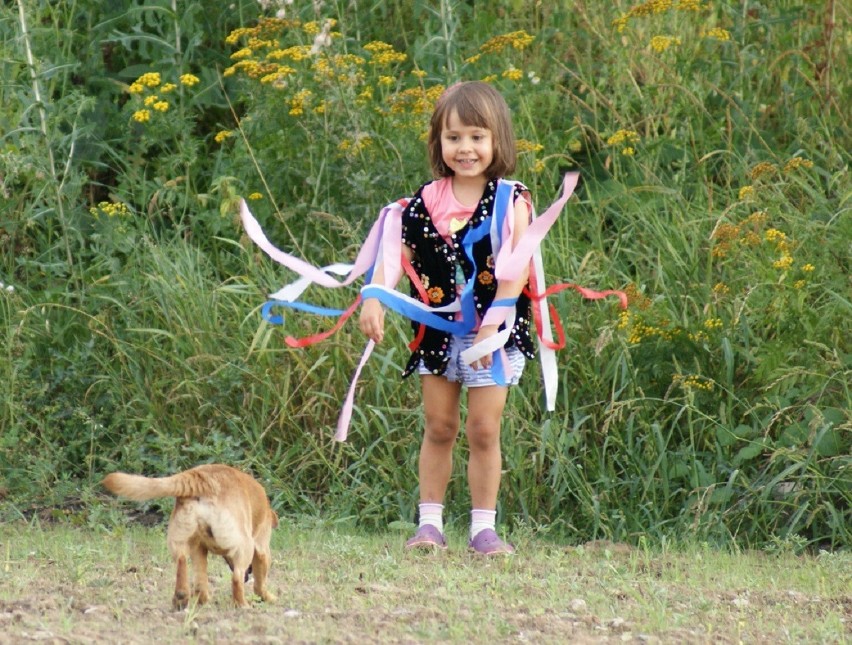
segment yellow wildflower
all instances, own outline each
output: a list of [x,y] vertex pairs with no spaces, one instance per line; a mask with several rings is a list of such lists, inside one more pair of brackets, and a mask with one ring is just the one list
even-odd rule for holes
[[768,218],[768,213],[765,211],[754,211],[747,219],[746,217],[745,223],[755,226],[761,226],[767,222]]
[[788,269],[792,265],[793,261],[792,256],[785,254],[780,258],[773,263],[773,267],[777,269],[784,270]]
[[221,143],[229,137],[233,136],[233,132],[229,130],[222,130],[215,135],[214,139],[217,143]]
[[311,36],[316,36],[321,31],[321,27],[317,21],[310,21],[303,24],[302,28],[306,35]]
[[765,232],[764,236],[766,241],[770,242],[774,242],[778,243],[786,239],[786,234],[779,230],[774,228],[770,228]]
[[731,41],[731,35],[729,31],[725,29],[719,28],[713,28],[706,32],[705,36],[709,38],[715,39],[721,41]]
[[163,112],[168,111],[169,107],[169,103],[165,101],[159,101],[153,104],[153,108],[158,111]]
[[304,113],[304,110],[313,93],[307,89],[303,89],[296,93],[296,94],[290,101],[290,107],[289,114],[292,116],[298,116]]
[[676,6],[676,10],[687,11],[698,11],[703,8],[700,0],[679,0]]
[[807,263],[808,264],[804,264],[801,268],[802,271],[808,273],[813,272],[815,269],[814,265]]
[[159,99],[158,95],[153,94],[146,97],[143,102],[144,105],[149,107],[155,103],[156,103]]
[[713,288],[713,292],[718,295],[726,295],[730,293],[730,287],[726,284],[722,282],[717,282]]
[[621,154],[625,156],[634,156],[635,154],[635,149],[631,146],[627,146],[621,150]]
[[163,93],[169,93],[175,90],[177,86],[173,83],[168,83],[163,85],[159,90]]
[[613,146],[625,143],[632,144],[637,143],[640,139],[638,133],[632,130],[620,129],[607,139],[607,145]]
[[148,72],[139,77],[136,82],[144,86],[152,88],[160,85],[161,81],[161,77],[159,73],[155,72]]
[[394,77],[383,75],[379,77],[378,81],[380,85],[387,86],[393,85],[395,81]]
[[426,78],[427,74],[428,73],[423,70],[417,69],[411,71],[411,74],[416,77],[420,79]]
[[517,81],[523,78],[523,71],[512,67],[502,72],[502,77],[513,81]]
[[732,241],[737,239],[741,232],[741,228],[737,225],[726,223],[721,223],[716,229],[711,236],[712,239],[723,241]]
[[253,55],[253,51],[251,48],[245,47],[231,54],[230,58],[234,60],[238,60],[248,58]]
[[480,47],[480,51],[484,53],[499,53],[507,48],[511,47],[517,50],[521,51],[528,47],[536,38],[523,30],[513,32],[495,36],[491,38]]
[[753,185],[747,185],[740,188],[738,195],[738,199],[741,201],[745,201],[753,199],[755,192]]
[[257,200],[263,199],[263,195],[259,192],[252,192],[252,193],[248,195],[248,199],[256,201]]
[[769,162],[760,162],[751,168],[748,174],[751,180],[757,180],[764,176],[772,175],[777,172],[777,166]]
[[676,46],[681,44],[681,39],[676,37],[666,36],[654,36],[651,40],[650,45],[653,50],[658,53],[662,53],[672,46]]
[[533,152],[538,152],[543,150],[544,146],[539,143],[535,143],[525,139],[516,139],[516,150],[518,153]]
[[712,330],[721,328],[724,324],[720,318],[711,318],[704,321],[703,325],[705,329]]
[[539,159],[535,161],[533,168],[533,172],[538,173],[542,173],[546,166],[544,161]]
[[361,92],[356,96],[356,101],[360,104],[367,103],[372,100],[374,91],[371,86],[365,86]]
[[802,280],[798,280],[793,283],[793,287],[797,289],[801,289],[807,284],[806,280],[800,279]]
[[481,56],[482,55],[478,53],[466,59],[465,62],[469,64],[474,64],[480,60]]
[[752,231],[747,231],[744,236],[742,240],[744,245],[751,247],[758,246],[761,242],[761,238],[756,232]]
[[[708,379],[695,375],[684,376],[679,374],[675,374],[672,379],[673,384],[681,387],[685,390],[698,389],[709,391],[713,390],[713,382]],[[698,335],[694,335],[694,340],[701,340],[700,331]]]
[[190,87],[195,85],[199,83],[199,78],[192,74],[187,73],[180,76],[180,82],[184,85]]
[[125,203],[101,201],[97,206],[89,209],[89,212],[93,215],[97,217],[101,212],[110,217],[120,216],[126,216],[130,214],[130,212]]
[[393,47],[389,44],[381,41],[373,41],[364,45],[363,49],[372,55],[372,63],[375,65],[389,65],[403,62],[407,59],[407,55],[403,53],[395,51]]
[[793,157],[786,163],[783,170],[786,174],[802,167],[807,168],[812,168],[814,164],[813,161],[799,157]]
[[486,76],[481,79],[482,82],[487,83],[491,83],[495,82],[498,78],[499,77],[495,74],[491,74]]
[[136,94],[141,93],[145,90],[145,86],[137,81],[131,84],[128,90],[130,94]]
[[135,112],[132,116],[134,120],[140,123],[144,123],[149,121],[151,116],[150,111],[146,109],[142,109]]

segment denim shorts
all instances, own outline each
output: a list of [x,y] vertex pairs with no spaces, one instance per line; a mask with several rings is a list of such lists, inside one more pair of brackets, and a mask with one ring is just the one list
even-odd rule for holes
[[[490,368],[476,370],[462,362],[460,353],[473,345],[475,334],[471,334],[461,337],[452,335],[449,350],[451,356],[446,370],[442,376],[451,382],[458,382],[468,387],[481,387],[498,385],[493,379]],[[523,372],[526,359],[517,347],[513,346],[505,349],[510,364],[513,372],[512,377],[508,381],[508,385],[517,385]],[[425,367],[421,360],[418,371],[422,375],[434,375],[431,371]]]

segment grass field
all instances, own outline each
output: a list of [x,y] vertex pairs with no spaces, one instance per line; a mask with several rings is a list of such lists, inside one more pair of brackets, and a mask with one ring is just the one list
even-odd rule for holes
[[0,527],[2,582],[0,586],[0,642],[97,643],[203,642],[208,643],[359,642],[512,642],[843,643],[852,640],[852,556],[846,552],[798,556],[789,551],[724,552],[699,545],[645,548],[607,542],[573,545],[552,543],[532,533],[511,535],[519,550],[514,558],[487,559],[468,554],[462,534],[449,532],[450,548],[446,553],[417,555],[403,551],[405,532],[393,530],[372,534],[311,520],[283,522],[273,539],[274,563],[270,586],[279,599],[274,605],[255,604],[243,612],[229,607],[229,570],[219,558],[211,565],[212,604],[177,613],[171,611],[173,571],[165,545],[164,528],[119,527],[109,531],[32,523],[7,524]]

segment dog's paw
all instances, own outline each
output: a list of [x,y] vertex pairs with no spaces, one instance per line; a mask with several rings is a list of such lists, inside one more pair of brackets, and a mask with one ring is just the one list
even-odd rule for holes
[[172,603],[173,609],[176,611],[182,611],[186,609],[188,605],[188,593],[180,591],[182,592],[176,592],[173,598]]
[[263,601],[269,603],[274,603],[277,601],[277,597],[272,593],[268,591],[264,590],[264,591],[258,594]]

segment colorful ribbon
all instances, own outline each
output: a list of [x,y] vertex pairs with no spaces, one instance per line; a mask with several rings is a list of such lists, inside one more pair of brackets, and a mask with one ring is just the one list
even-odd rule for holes
[[[302,347],[324,340],[337,331],[354,312],[363,299],[376,298],[386,306],[420,325],[415,338],[409,346],[413,351],[419,344],[427,326],[458,336],[468,334],[475,328],[477,317],[473,293],[473,280],[469,280],[456,300],[442,307],[431,307],[425,290],[416,273],[402,254],[401,231],[402,212],[409,200],[400,200],[384,207],[372,227],[353,264],[335,264],[318,268],[278,249],[269,241],[243,200],[240,204],[240,214],[246,234],[272,259],[299,274],[300,278],[272,294],[262,309],[263,318],[273,324],[283,324],[283,316],[272,314],[272,307],[285,307],[318,315],[339,317],[337,323],[327,331],[299,339],[287,335],[285,342],[292,347]],[[563,181],[561,196],[538,218],[531,209],[531,222],[523,236],[514,241],[514,204],[512,198],[516,183],[500,179],[495,197],[493,216],[467,232],[461,247],[477,274],[472,245],[490,235],[495,262],[495,275],[498,280],[516,281],[529,267],[529,288],[524,291],[531,298],[535,325],[540,343],[540,353],[547,411],[554,410],[558,379],[555,350],[564,346],[564,333],[554,307],[546,302],[546,297],[571,287],[587,299],[598,299],[613,295],[620,297],[622,309],[627,307],[627,296],[618,290],[595,291],[569,283],[558,284],[548,289],[545,285],[540,245],[577,185],[579,173],[567,173]],[[514,301],[507,299],[493,302],[482,321],[488,324],[504,324],[504,329],[460,354],[467,365],[492,353],[492,376],[496,383],[505,385],[511,378],[511,367],[504,350],[515,321]],[[369,281],[378,265],[383,267],[384,284],[366,284],[352,304],[345,310],[326,308],[298,302],[303,292],[313,283],[330,288],[339,288],[351,284],[364,274]],[[337,425],[335,440],[345,441],[353,410],[355,389],[362,370],[375,346],[374,341],[368,341],[349,387]],[[409,276],[420,297],[419,301],[394,289],[403,271]],[[461,320],[448,320],[437,314],[461,312]],[[553,339],[552,324],[556,327],[558,342]],[[331,274],[344,276],[342,280],[335,279]]]

